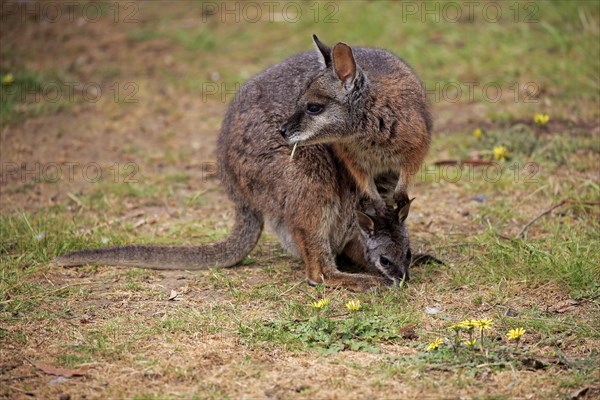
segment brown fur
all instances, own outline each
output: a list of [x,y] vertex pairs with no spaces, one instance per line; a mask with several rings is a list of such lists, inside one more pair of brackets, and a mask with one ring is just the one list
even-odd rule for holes
[[[345,45],[337,48],[339,70],[329,86],[323,76],[333,71],[324,69],[323,53],[312,52],[297,54],[255,76],[246,83],[229,106],[217,145],[217,158],[221,182],[236,207],[236,224],[227,240],[212,245],[189,247],[154,246],[135,245],[82,251],[61,257],[56,261],[61,265],[104,264],[111,265],[130,265],[161,269],[198,269],[213,266],[231,266],[242,260],[256,244],[265,222],[273,227],[283,247],[291,253],[302,257],[306,265],[306,277],[309,282],[362,290],[407,278],[411,258],[408,235],[404,224],[410,205],[404,197],[396,210],[377,206],[377,213],[356,219],[355,210],[362,204],[369,204],[363,192],[377,200],[376,176],[398,173],[402,182],[408,182],[415,166],[420,164],[427,150],[429,134],[428,112],[418,80],[409,68],[391,53],[376,49],[351,49]],[[288,126],[301,125],[305,115],[305,98],[323,102],[338,97],[340,112],[329,117],[326,127],[296,150],[294,158],[290,159],[290,139],[281,128],[287,116],[294,114],[287,122]],[[345,255],[354,262],[378,274],[351,274],[338,271],[335,262],[338,255]],[[352,115],[342,111],[344,107],[353,109]],[[369,92],[365,85],[369,81]]]

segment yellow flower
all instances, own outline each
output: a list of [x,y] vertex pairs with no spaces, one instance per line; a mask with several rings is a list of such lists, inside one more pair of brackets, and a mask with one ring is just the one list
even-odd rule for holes
[[434,341],[429,344],[426,350],[426,351],[430,351],[434,349],[437,349],[442,343],[443,345],[443,340],[440,338],[436,338]]
[[545,126],[548,122],[550,118],[548,114],[543,114],[539,113],[534,115],[534,120],[535,124],[541,127]]
[[481,129],[480,128],[476,128],[475,130],[474,128],[473,135],[474,137],[479,140],[482,137],[483,133]]
[[508,340],[517,340],[521,338],[525,333],[526,331],[522,328],[517,328],[509,331],[507,335]]
[[490,329],[493,324],[493,321],[490,319],[481,319],[483,320],[479,320],[473,321],[475,327],[478,327],[480,330],[481,331],[485,330]]
[[357,311],[361,309],[361,304],[360,300],[354,300],[346,303],[346,308],[351,311]]
[[495,146],[493,150],[493,154],[494,158],[498,160],[503,161],[508,157],[508,150],[503,146]]
[[2,84],[5,85],[9,85],[13,83],[14,81],[14,77],[12,73],[7,73],[2,79]]
[[476,346],[475,345],[477,341],[477,338],[473,338],[473,339],[466,341],[465,342],[466,345],[470,347]]
[[323,299],[321,299],[312,303],[311,304],[312,307],[316,309],[322,309],[327,306],[330,302],[330,300],[325,298]]
[[474,328],[475,326],[475,320],[463,320],[457,325],[460,325],[463,329],[470,330]]

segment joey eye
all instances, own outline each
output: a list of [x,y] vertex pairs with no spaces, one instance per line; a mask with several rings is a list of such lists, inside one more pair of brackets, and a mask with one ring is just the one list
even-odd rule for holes
[[313,103],[308,103],[306,106],[306,113],[310,115],[316,115],[320,114],[323,110],[324,108],[322,105]]
[[380,260],[381,265],[386,267],[391,265],[392,264],[390,260],[383,256],[382,257],[381,255]]

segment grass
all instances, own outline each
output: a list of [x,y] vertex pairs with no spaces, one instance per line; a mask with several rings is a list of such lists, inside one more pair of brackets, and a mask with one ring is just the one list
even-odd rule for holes
[[[178,2],[167,10],[158,3],[139,2],[140,23],[110,25],[108,19],[81,27],[52,25],[45,28],[84,37],[79,30],[103,28],[107,58],[86,64],[87,42],[74,42],[51,53],[38,38],[40,26],[27,23],[19,32],[28,46],[16,46],[10,17],[4,25],[0,79],[12,72],[13,84],[1,86],[2,162],[98,162],[109,173],[98,182],[37,179],[2,180],[3,203],[0,218],[0,360],[1,397],[30,392],[39,397],[78,396],[147,399],[196,398],[416,397],[445,398],[450,392],[466,398],[564,398],[587,386],[590,399],[598,395],[600,263],[598,204],[600,199],[598,125],[599,84],[598,5],[592,2],[518,2],[519,18],[515,23],[514,3],[500,3],[504,18],[490,24],[477,8],[471,21],[466,14],[456,23],[408,12],[406,3],[356,2],[301,4],[303,15],[296,24],[281,22],[281,5],[275,6],[273,22],[221,22],[222,14],[202,15],[202,3]],[[274,238],[266,235],[238,268],[169,272],[101,267],[59,268],[49,263],[56,256],[72,250],[122,243],[205,243],[225,238],[232,224],[232,208],[206,166],[214,165],[214,143],[230,93],[201,97],[204,84],[215,81],[221,89],[234,87],[265,67],[299,51],[310,49],[312,32],[329,44],[341,39],[351,44],[390,48],[409,62],[427,84],[436,118],[436,130],[429,157],[414,186],[415,200],[409,219],[413,248],[440,256],[447,264],[416,267],[406,288],[358,294],[332,288],[309,288],[304,282],[304,264],[284,254]],[[137,104],[104,102],[97,104],[24,102],[13,89],[30,90],[57,80],[137,82]],[[493,319],[485,350],[452,349],[453,332],[447,326],[463,319]],[[87,367],[89,376],[49,385],[51,378],[31,367],[34,361],[65,368]],[[439,160],[493,160],[494,166],[435,166]],[[522,327],[527,331],[517,350],[505,338],[507,330]],[[493,103],[481,88],[497,82],[504,95]],[[520,238],[516,234],[537,215],[564,200],[563,205],[532,223]],[[309,304],[322,297],[332,300],[327,309],[318,313]],[[551,116],[546,127],[535,126],[532,115],[543,112]],[[354,317],[344,304],[358,298],[363,306]],[[510,156],[505,160],[494,159],[493,148],[504,145]],[[446,343],[435,352],[425,349],[438,336]],[[56,59],[76,60],[74,68],[57,68]],[[478,82],[470,99],[466,90],[468,82]],[[132,172],[128,165],[135,166],[135,182],[125,182]],[[533,9],[537,22],[523,23]],[[457,101],[449,100],[457,86],[461,91]],[[477,127],[484,131],[478,140],[472,133]],[[120,162],[116,172],[108,167]]]
[[[199,74],[182,81],[171,75],[171,79],[183,88],[200,89],[210,71],[219,71],[222,82],[230,86],[244,81],[252,74],[284,57],[309,48],[307,41],[312,33],[318,33],[327,44],[340,39],[355,45],[369,45],[375,43],[400,55],[419,71],[435,103],[466,102],[479,101],[486,109],[487,118],[495,119],[504,112],[502,119],[513,122],[548,106],[541,104],[538,98],[541,93],[560,94],[553,103],[560,118],[570,118],[564,112],[572,107],[574,100],[598,103],[598,84],[597,71],[600,65],[595,56],[599,51],[593,20],[597,20],[600,13],[594,3],[560,1],[552,3],[537,2],[532,10],[524,10],[529,3],[519,3],[519,17],[513,4],[500,4],[502,16],[496,24],[485,16],[481,7],[470,18],[463,7],[464,18],[454,23],[450,17],[442,24],[433,14],[425,15],[424,4],[418,4],[418,11],[414,13],[401,3],[339,3],[335,10],[322,3],[303,8],[303,16],[294,26],[295,36],[285,35],[288,25],[280,23],[259,24],[262,35],[247,34],[243,30],[218,22],[228,16],[219,13],[212,18],[196,17],[206,22],[181,29],[174,23],[160,23],[153,27],[133,30],[130,36],[137,41],[163,39],[186,49],[183,55],[201,66]],[[194,56],[198,52],[213,52],[217,54],[226,47],[228,55],[207,62]],[[187,6],[188,15],[197,16],[201,9],[194,3]],[[485,85],[497,85],[500,90],[499,103],[490,100],[496,98],[495,91]],[[597,113],[586,107],[587,117],[598,117]],[[269,47],[259,46],[265,37],[270,38]],[[272,13],[276,16],[285,13],[277,6]],[[237,69],[237,62],[252,61]],[[333,21],[326,18],[331,12],[336,12]],[[568,81],[561,81],[561,76],[572,76]],[[506,60],[528,60],[523,64]],[[552,57],[553,63],[543,62],[547,57]],[[528,14],[532,22],[524,22]],[[502,104],[504,109],[498,110],[497,104]],[[446,7],[442,1],[440,9]]]

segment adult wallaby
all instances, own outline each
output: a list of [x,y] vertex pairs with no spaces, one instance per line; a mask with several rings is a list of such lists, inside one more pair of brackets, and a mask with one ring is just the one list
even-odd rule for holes
[[[376,145],[383,148],[377,157],[399,164],[420,164],[426,149],[413,143],[428,142],[429,121],[424,99],[418,98],[415,104],[397,99],[377,99],[377,93],[369,90],[368,101],[353,102],[367,87],[368,80],[402,86],[410,100],[421,93],[421,87],[411,71],[396,58],[383,50],[357,48],[356,56],[363,69],[349,82],[345,79],[329,87],[330,93],[320,92],[319,102],[305,102],[307,90],[312,93],[316,82],[322,82],[324,74],[338,71],[331,66],[340,64],[336,48],[350,48],[339,43],[330,54],[314,37],[320,51],[297,54],[257,75],[244,84],[229,106],[217,145],[217,158],[220,179],[236,209],[236,221],[228,238],[215,244],[191,247],[153,246],[135,245],[83,251],[57,258],[58,265],[104,264],[137,266],[160,269],[199,269],[214,266],[231,266],[240,262],[256,245],[265,221],[272,226],[284,248],[305,260],[307,281],[312,284],[320,283],[361,290],[407,278],[411,257],[408,235],[404,222],[411,206],[406,196],[398,196],[399,203],[395,210],[379,206],[374,216],[355,212],[365,192],[377,199],[368,189],[373,182],[366,184],[356,161],[348,155],[348,148],[360,150],[350,145],[320,143],[343,137],[346,132],[353,140],[363,136],[354,133],[357,126],[371,126],[362,122],[364,118],[373,119],[381,128],[372,138],[373,148],[364,149],[366,155],[377,154]],[[313,118],[312,132],[329,132],[329,136],[320,133],[315,145],[301,147],[293,154],[290,145],[295,137],[308,140],[307,130],[289,129],[288,141],[281,132],[286,116],[290,115],[301,106],[304,113]],[[335,258],[343,253],[356,263],[378,271],[380,275],[343,273],[336,268]],[[406,143],[405,150],[393,150],[391,154],[402,154],[401,158],[389,157],[383,144],[386,140],[395,149]],[[309,120],[295,113],[294,121],[301,127]],[[416,140],[409,137],[414,131],[427,132],[424,140],[419,132]],[[393,165],[376,170],[385,173],[398,169]],[[315,103],[324,108],[318,112],[311,107]],[[394,95],[402,96],[404,91],[397,88]],[[411,118],[415,118],[415,128],[410,130]],[[391,108],[401,105],[405,108],[399,111]],[[408,160],[414,155],[418,161]]]
[[[335,154],[343,161],[363,191],[373,200],[380,211],[384,206],[382,196],[391,204],[407,200],[407,186],[422,163],[429,148],[432,123],[423,85],[411,68],[396,56],[386,50],[369,48],[352,48],[344,43],[337,43],[332,49],[322,44],[314,34],[313,39],[319,51],[319,65],[311,65],[310,78],[295,105],[295,111],[279,129],[288,144],[304,146],[319,143],[331,143]],[[307,63],[307,54],[288,60],[292,63]],[[296,69],[292,64],[285,69]]]

